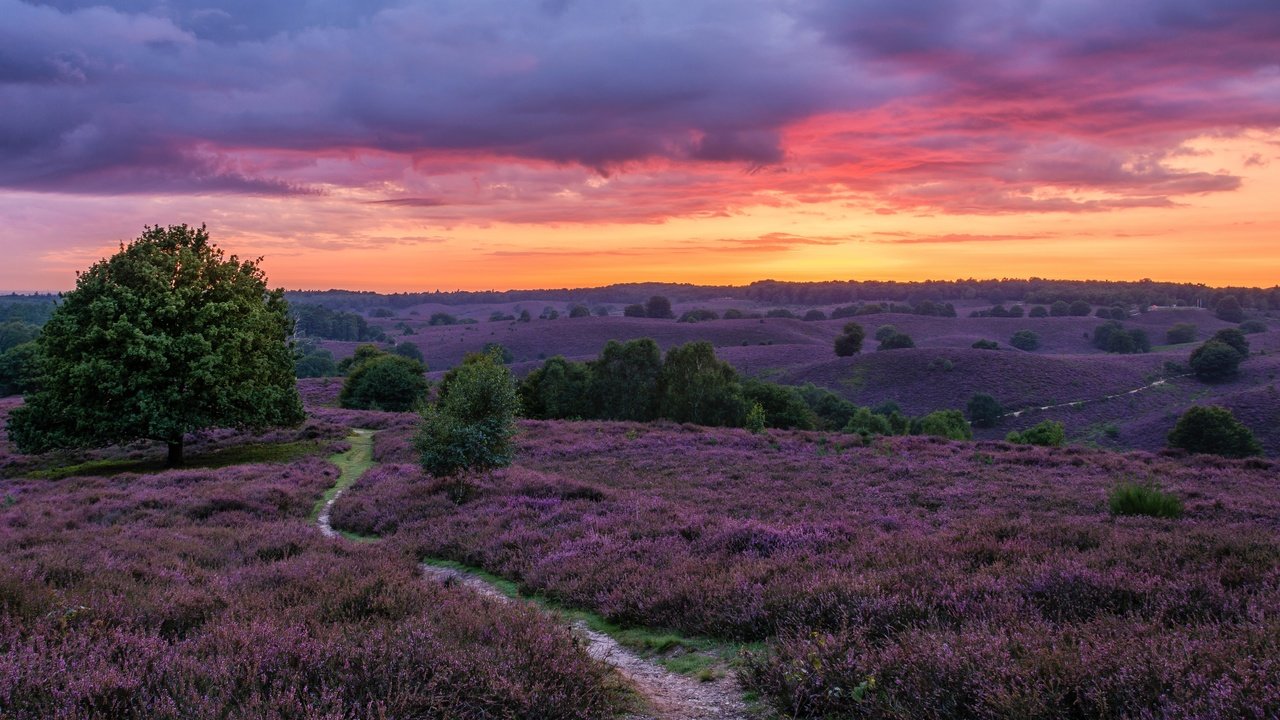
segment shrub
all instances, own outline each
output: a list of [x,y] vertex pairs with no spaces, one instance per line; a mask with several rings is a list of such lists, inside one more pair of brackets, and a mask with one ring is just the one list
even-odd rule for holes
[[1129,482],[1121,482],[1109,492],[1108,501],[1111,514],[1123,516],[1145,516],[1174,519],[1183,517],[1183,505],[1180,499],[1174,495],[1162,492],[1156,487]]
[[601,305],[592,309],[592,314],[598,317],[607,317],[611,315],[612,307],[607,305]]
[[868,408],[864,407],[858,407],[841,430],[846,433],[859,434],[864,436],[875,435],[891,435],[896,433],[887,416],[874,413]]
[[542,367],[530,372],[519,384],[518,390],[522,412],[525,417],[541,419],[586,419],[594,416],[594,403],[591,393],[591,373],[589,365],[566,360],[563,356],[555,356],[545,361]]
[[657,413],[657,385],[662,366],[662,354],[656,342],[648,338],[640,338],[623,343],[611,340],[604,346],[599,357],[590,363],[591,377],[591,395],[595,403],[594,416],[602,419],[617,420],[646,421],[653,420]]
[[421,363],[425,361],[424,355],[418,346],[414,342],[405,341],[395,345],[392,350],[393,354],[412,359]]
[[1065,301],[1060,300],[1054,302],[1050,305],[1049,314],[1054,317],[1064,317],[1070,315],[1071,306]]
[[637,317],[642,318],[647,317],[645,306],[640,304],[632,304],[624,307],[624,311],[623,313],[624,317]]
[[678,322],[687,323],[701,322],[719,319],[719,315],[712,310],[704,309],[695,309],[686,312],[681,315]]
[[428,324],[431,326],[444,326],[458,324],[458,319],[454,316],[444,312],[439,312],[431,314]]
[[844,357],[850,356],[860,352],[865,336],[865,330],[860,324],[851,321],[845,324],[840,335],[835,338],[834,349],[837,356]]
[[1262,449],[1250,429],[1239,421],[1228,409],[1218,406],[1193,406],[1184,413],[1168,436],[1169,446],[1195,453],[1212,454],[1236,458],[1262,454]]
[[994,350],[998,349],[998,342],[985,339],[974,342],[971,347],[975,349],[988,350]]
[[854,317],[858,315],[858,307],[855,305],[848,305],[835,308],[830,314],[830,319],[841,319],[849,317]]
[[1111,320],[1097,327],[1093,334],[1092,344],[1099,349],[1113,353],[1128,354],[1149,352],[1151,347],[1150,341],[1144,330],[1138,329],[1127,330],[1117,321]]
[[903,333],[894,333],[881,341],[878,350],[906,349],[915,347],[912,338]]
[[406,357],[379,352],[376,356],[371,357],[354,366],[345,381],[339,396],[339,404],[343,408],[400,412],[412,410],[425,399],[430,384],[423,375],[425,367],[417,361]]
[[1048,310],[1043,306],[1034,306],[1029,312],[1029,317],[1034,318],[1042,318],[1048,316]]
[[512,453],[511,438],[515,431],[514,419],[519,403],[513,379],[509,371],[495,354],[470,356],[447,374],[442,384],[439,401],[425,410],[415,443],[420,455],[421,465],[427,472],[438,477],[452,477],[471,472],[483,472],[510,464]]
[[1117,320],[1123,320],[1128,318],[1128,312],[1125,308],[1118,306],[1113,306],[1110,311],[1111,318]]
[[[331,352],[321,349],[316,349],[297,358],[295,362],[295,377],[302,378],[330,377],[338,374],[337,365]],[[0,385],[4,380],[0,378]],[[0,363],[4,362],[0,358]],[[1,370],[0,375],[4,374]]]
[[[0,397],[15,394],[31,392],[37,389],[36,374],[38,351],[37,343],[33,341],[14,346],[0,355]],[[332,356],[328,359],[332,364]]]
[[955,369],[953,361],[948,358],[936,357],[931,360],[928,366],[930,370],[936,370],[944,372],[950,372]]
[[1243,332],[1238,329],[1230,328],[1220,330],[1214,334],[1211,340],[1223,343],[1231,347],[1240,355],[1242,359],[1247,358],[1250,352],[1250,345]]
[[1054,447],[1063,445],[1065,441],[1065,429],[1061,422],[1045,420],[1021,432],[1010,432],[1006,437],[1006,441],[1017,444],[1048,446]]
[[1188,364],[1198,379],[1211,382],[1224,380],[1234,377],[1237,373],[1242,357],[1236,349],[1218,340],[1210,340],[1191,352]]
[[818,428],[819,418],[809,406],[798,388],[752,379],[742,384],[743,396],[751,407],[760,407],[767,425],[774,428],[812,430]]
[[898,333],[896,327],[892,325],[883,325],[878,327],[873,338],[880,342],[882,342],[889,337]]
[[572,319],[573,318],[590,317],[591,313],[590,309],[586,306],[581,304],[574,304],[568,308],[568,317]]
[[526,323],[531,322],[532,318],[531,313],[526,309],[521,311],[517,321]]
[[513,354],[507,347],[495,342],[488,342],[482,347],[481,354],[486,355],[492,355],[503,364],[510,364],[515,359]]
[[746,317],[741,309],[731,308],[726,310],[725,310],[722,316],[724,320],[731,320],[742,319]]
[[1189,323],[1177,323],[1167,330],[1166,335],[1166,344],[1180,344],[1194,342],[1198,333],[1198,329],[1196,325]]
[[655,295],[650,297],[644,306],[645,312],[645,316],[650,318],[667,319],[675,317],[669,299],[664,296]]
[[960,411],[956,410],[938,410],[930,413],[919,419],[917,434],[934,436],[957,440],[972,440],[972,430]]
[[857,406],[828,389],[819,387],[808,382],[797,389],[805,402],[818,418],[819,429],[830,430],[839,430],[847,424],[849,419],[857,411]]
[[1217,318],[1228,322],[1239,323],[1244,320],[1244,314],[1242,306],[1234,295],[1226,295],[1220,299],[1215,306],[1215,314]]
[[761,403],[755,402],[747,413],[744,424],[745,429],[754,434],[760,434],[764,432],[766,428],[766,413]]
[[1254,334],[1266,332],[1268,328],[1264,323],[1258,320],[1247,320],[1239,325],[1239,330],[1245,334]]
[[808,321],[818,321],[827,320],[827,315],[818,309],[811,309],[804,314],[801,320]]
[[1011,346],[1024,351],[1030,352],[1039,348],[1040,342],[1038,334],[1030,330],[1021,330],[1014,333],[1011,337],[1009,342]]
[[796,315],[788,309],[782,308],[775,308],[766,312],[765,316],[769,318],[775,318],[796,319]]
[[1112,313],[1109,308],[1100,308],[1095,311],[1094,316],[1100,319],[1113,319]]
[[1007,311],[1007,317],[1014,318],[1020,318],[1024,316],[1025,312],[1023,305],[1014,305]]
[[1005,411],[1002,406],[991,394],[981,393],[976,393],[969,400],[966,409],[973,426],[985,428],[993,427],[998,424]]
[[1071,316],[1081,317],[1085,317],[1089,315],[1091,310],[1091,306],[1088,302],[1081,300],[1073,301],[1069,306],[1068,311]]

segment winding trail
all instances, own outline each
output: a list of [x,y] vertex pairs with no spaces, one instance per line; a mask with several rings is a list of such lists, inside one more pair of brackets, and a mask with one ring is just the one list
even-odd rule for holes
[[[644,711],[626,715],[623,720],[744,720],[749,717],[742,699],[742,688],[730,674],[716,680],[703,682],[670,671],[637,655],[608,635],[591,629],[583,621],[574,621],[571,626],[584,640],[588,655],[615,668],[633,687],[646,704]],[[313,515],[320,531],[325,537],[338,537],[342,534],[333,528],[330,521],[332,507],[339,496],[373,465],[372,442],[374,430],[354,429],[348,440],[352,448],[329,458],[342,470],[338,480],[321,498]],[[507,603],[519,602],[480,577],[455,568],[421,564],[424,578],[462,587],[492,600]]]
[[1016,411],[1006,413],[1000,417],[1018,417],[1025,413],[1035,411],[1045,411],[1059,408],[1084,405],[1090,403],[1101,402],[1136,394],[1146,390],[1164,385],[1173,379],[1190,376],[1188,374],[1184,374],[1161,379],[1140,387],[1118,393],[1097,397],[1042,406],[1024,408]]

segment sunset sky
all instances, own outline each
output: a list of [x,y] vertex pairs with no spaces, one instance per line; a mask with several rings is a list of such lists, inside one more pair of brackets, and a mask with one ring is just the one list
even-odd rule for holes
[[582,286],[633,281],[740,283],[766,278],[787,280],[1018,277],[1150,279],[1269,286],[1280,283],[1280,0],[448,0],[424,2],[309,0],[0,0],[0,291],[69,290],[75,274],[153,224],[206,223],[216,243],[243,256],[261,256],[273,286],[387,291]]

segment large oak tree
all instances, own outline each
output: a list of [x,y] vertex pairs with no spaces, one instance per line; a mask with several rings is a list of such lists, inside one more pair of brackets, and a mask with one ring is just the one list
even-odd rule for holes
[[137,439],[151,439],[167,443],[169,465],[182,464],[184,434],[207,427],[261,428],[296,424],[304,418],[289,345],[290,321],[282,289],[267,290],[265,275],[255,262],[229,258],[209,241],[207,229],[178,226],[146,228],[141,236],[78,276],[76,289],[64,295],[38,340],[38,389],[11,415],[9,435],[22,452],[41,452],[59,448],[100,446]]

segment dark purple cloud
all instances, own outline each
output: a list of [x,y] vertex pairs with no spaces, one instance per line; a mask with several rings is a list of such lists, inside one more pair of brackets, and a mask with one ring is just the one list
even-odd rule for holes
[[[607,177],[655,160],[681,167],[787,168],[800,155],[805,167],[760,179],[818,198],[833,182],[882,197],[890,205],[975,213],[1169,206],[1181,195],[1234,190],[1241,180],[1229,174],[1179,171],[1168,161],[1183,142],[1198,135],[1280,127],[1280,14],[1274,0],[1066,0],[975,2],[964,0],[720,0],[700,3],[459,0],[432,3],[319,0],[148,0],[0,2],[0,188],[77,193],[317,193],[331,186],[414,185],[402,175],[323,174],[305,167],[335,154],[373,151],[405,157],[424,178],[455,157],[582,167]],[[461,204],[457,189],[408,187],[385,193],[391,205],[425,210]],[[829,127],[822,154],[788,143],[791,127],[822,116],[842,118],[847,127]],[[1102,192],[1110,198],[1083,200],[1031,196],[1034,187]],[[681,211],[719,211],[732,200],[718,195]]]

